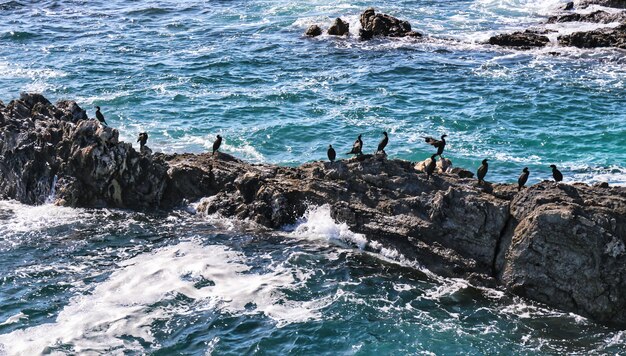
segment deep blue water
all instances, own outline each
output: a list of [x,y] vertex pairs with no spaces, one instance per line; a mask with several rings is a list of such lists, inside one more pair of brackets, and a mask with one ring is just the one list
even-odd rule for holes
[[[0,3],[0,99],[6,103],[24,91],[41,92],[51,100],[74,99],[93,116],[95,104],[101,106],[109,124],[119,129],[123,140],[134,142],[138,132],[149,131],[151,149],[166,152],[205,152],[219,133],[226,138],[222,149],[247,160],[292,165],[323,158],[330,142],[341,152],[347,151],[358,134],[363,134],[366,151],[374,151],[384,129],[390,133],[389,156],[418,161],[434,152],[419,137],[448,134],[447,156],[457,165],[474,169],[484,157],[491,160],[488,180],[514,182],[524,165],[531,169],[530,183],[549,178],[549,164],[558,164],[568,181],[626,183],[626,52],[612,49],[582,50],[556,46],[530,51],[515,51],[481,44],[492,34],[526,28],[544,20],[563,3],[557,1],[485,0],[463,1],[272,1],[112,1],[15,1]],[[320,208],[304,224],[316,230],[263,234],[239,222],[178,212],[166,216],[40,206],[33,209],[13,202],[0,202],[0,340],[6,353],[29,354],[45,352],[272,354],[364,354],[625,353],[626,333],[491,290],[476,289],[463,281],[438,278],[392,251],[387,256],[366,254],[354,246],[368,238],[354,235]],[[347,19],[356,33],[359,13],[369,6],[406,20],[427,37],[422,41],[400,39],[360,42],[356,38],[302,37],[309,24],[328,26],[335,16]],[[595,24],[550,25],[561,34]]]

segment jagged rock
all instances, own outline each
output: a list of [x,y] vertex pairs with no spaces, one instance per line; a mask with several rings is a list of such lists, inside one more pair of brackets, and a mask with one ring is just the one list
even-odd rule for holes
[[516,32],[509,34],[502,34],[491,37],[488,42],[489,44],[494,45],[513,47],[517,47],[523,49],[529,49],[533,47],[542,47],[549,43],[549,38],[534,31],[528,30],[522,32]]
[[307,30],[305,33],[306,36],[314,37],[318,36],[322,34],[322,32],[321,28],[317,25],[311,25]]
[[577,7],[585,8],[591,5],[597,5],[614,8],[626,8],[626,0],[581,0],[576,3]]
[[547,23],[577,22],[609,23],[616,22],[621,22],[626,21],[626,12],[609,13],[605,11],[598,10],[594,12],[586,14],[575,13],[571,14],[563,15],[553,16],[548,19]]
[[616,28],[607,28],[586,32],[577,32],[567,35],[559,36],[558,39],[559,44],[567,46],[573,46],[581,48],[611,47],[615,47],[623,49],[626,49],[626,23]]
[[566,4],[563,8],[563,10],[568,11],[573,10],[574,8],[574,3],[575,2],[571,1],[567,3]]
[[339,18],[336,18],[333,23],[329,28],[327,32],[330,35],[341,36],[349,34],[349,23],[345,22]]
[[511,219],[501,242],[501,252],[496,260],[500,283],[511,291],[551,305],[605,322],[623,324],[626,320],[626,255],[624,247],[626,240],[626,189],[606,188],[594,188],[583,185],[567,185],[545,182],[531,187],[523,194],[518,194],[511,203]]
[[73,105],[57,107],[37,96],[23,96],[0,110],[0,196],[38,205],[48,199],[56,176],[56,204],[82,207],[119,207],[135,209],[172,208],[188,202],[202,200],[197,206],[197,212],[245,219],[275,230],[294,223],[311,206],[327,205],[333,218],[347,224],[353,232],[365,234],[370,242],[362,248],[376,252],[383,248],[396,251],[441,275],[467,278],[474,282],[491,286],[496,283],[511,292],[608,323],[626,326],[626,187],[594,187],[543,182],[518,192],[515,184],[471,184],[458,167],[429,180],[409,162],[387,158],[383,155],[364,155],[347,160],[307,163],[297,167],[282,167],[266,164],[249,164],[227,154],[138,154],[129,143],[119,142],[117,130],[103,126],[94,120],[75,120]]
[[368,40],[375,36],[400,37],[419,37],[423,36],[419,32],[412,31],[410,23],[385,14],[377,14],[373,8],[369,8],[360,15],[360,21],[362,28],[359,33],[360,33],[360,40]]

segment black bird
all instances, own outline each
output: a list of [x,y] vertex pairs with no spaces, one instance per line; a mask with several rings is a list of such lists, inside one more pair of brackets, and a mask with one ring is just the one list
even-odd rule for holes
[[488,162],[487,164],[488,159],[484,159],[482,162],[481,166],[479,167],[477,171],[477,175],[479,183],[484,183],[484,178],[486,175],[488,171]]
[[140,150],[144,149],[143,148],[146,144],[148,140],[148,134],[145,132],[143,132],[139,134],[137,142],[141,143],[140,144]]
[[96,106],[96,117],[99,122],[104,124],[108,126],[103,115],[100,111],[100,107],[98,106]]
[[213,145],[213,149],[212,154],[214,155],[217,150],[218,152],[218,148],[219,149],[222,142],[222,137],[219,135],[217,135],[217,139],[214,141]]
[[353,147],[351,151],[345,154],[353,154],[362,155],[362,151],[363,143],[361,139],[362,135],[359,135],[357,139],[353,145]]
[[333,145],[329,145],[327,153],[328,158],[331,162],[335,162],[334,161],[336,157],[336,152],[332,146]]
[[437,155],[441,156],[444,150],[446,144],[445,137],[447,137],[447,135],[445,134],[441,136],[441,140],[437,140],[431,137],[423,137],[425,138],[425,142],[437,148],[437,151],[436,155]]
[[559,182],[563,180],[563,176],[561,172],[557,169],[556,165],[550,165],[550,166],[552,169],[553,179],[554,177],[555,182]]
[[435,158],[437,155],[435,154],[431,156],[431,160],[427,166],[426,166],[425,170],[427,174],[427,180],[429,180],[430,176],[434,173],[436,166],[436,162]]
[[386,152],[384,150],[384,149],[388,143],[389,139],[388,138],[387,132],[383,132],[384,137],[380,142],[378,145],[377,153],[382,151],[386,156]]
[[518,180],[518,191],[521,191],[522,187],[523,188],[527,181],[529,177],[529,171],[527,167],[526,167],[522,169],[524,170],[523,171]]

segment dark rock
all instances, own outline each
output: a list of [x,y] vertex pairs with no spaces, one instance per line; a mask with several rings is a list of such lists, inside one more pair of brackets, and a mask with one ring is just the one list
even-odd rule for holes
[[509,34],[502,34],[494,36],[490,38],[488,43],[492,45],[506,46],[511,47],[517,47],[523,49],[529,49],[533,47],[542,47],[549,43],[549,38],[543,35],[537,33],[536,31],[527,30],[523,32],[516,32]]
[[450,170],[450,173],[458,175],[461,178],[472,178],[474,177],[474,173],[468,170],[459,167],[455,167]]
[[423,36],[419,32],[412,31],[410,23],[385,14],[377,14],[373,8],[369,8],[360,15],[360,21],[362,28],[360,32],[360,40],[368,40],[375,36],[400,37],[419,37]]
[[345,22],[339,18],[336,18],[332,25],[329,28],[327,32],[330,35],[341,36],[349,34],[349,23]]
[[600,188],[609,188],[609,183],[607,182],[598,182],[593,185],[593,187]]
[[583,8],[587,7],[591,5],[597,5],[614,8],[622,8],[622,9],[626,8],[626,0],[581,0],[577,2],[577,6]]
[[311,25],[307,30],[305,33],[306,36],[314,37],[318,36],[322,34],[322,32],[321,28],[317,25]]
[[591,13],[587,14],[574,13],[565,15],[553,16],[548,19],[547,23],[577,22],[609,23],[616,22],[621,22],[626,21],[626,12],[610,13],[603,11],[596,11]]
[[507,289],[524,296],[604,322],[626,325],[626,216],[626,189],[591,188],[585,185],[555,185],[551,182],[545,182],[528,188],[523,194],[518,194],[511,204],[511,217],[500,243],[500,251],[496,263],[500,283]]
[[567,35],[559,36],[558,39],[559,44],[566,46],[572,46],[582,48],[611,47],[615,47],[623,49],[626,49],[626,23],[616,28],[607,28],[586,32],[577,32]]
[[574,9],[574,3],[575,2],[571,1],[569,2],[565,5],[563,9],[566,11],[569,11]]

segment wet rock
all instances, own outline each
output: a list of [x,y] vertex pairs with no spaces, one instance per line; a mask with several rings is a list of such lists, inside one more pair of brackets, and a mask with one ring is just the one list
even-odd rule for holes
[[565,15],[553,16],[548,19],[547,23],[577,22],[609,23],[616,22],[621,22],[626,21],[626,12],[609,13],[605,11],[599,11],[601,10],[585,14],[577,13],[569,14]]
[[612,47],[626,49],[626,23],[616,28],[607,28],[586,32],[577,32],[567,35],[559,36],[558,39],[559,44],[565,46],[572,46],[580,48]]
[[626,0],[579,0],[581,1],[577,1],[576,6],[583,8],[585,8],[591,5],[597,5],[614,8],[622,8],[622,9],[626,8]]
[[322,34],[322,32],[321,28],[317,25],[311,25],[307,30],[305,33],[305,35],[310,37],[314,37],[318,36]]
[[389,15],[377,13],[377,14],[373,8],[369,8],[360,15],[360,21],[362,28],[359,33],[361,40],[368,40],[375,36],[400,37],[420,37],[422,36],[419,32],[412,31],[410,23],[407,21],[403,21]]
[[542,47],[549,43],[549,39],[546,35],[539,34],[535,31],[527,30],[523,32],[516,32],[509,34],[502,34],[491,37],[488,42],[489,44],[494,45],[504,46],[511,47],[516,47],[522,49],[529,49],[535,47]]
[[339,18],[336,18],[333,23],[329,28],[327,32],[329,35],[340,36],[346,35],[349,34],[349,23],[345,22]]

